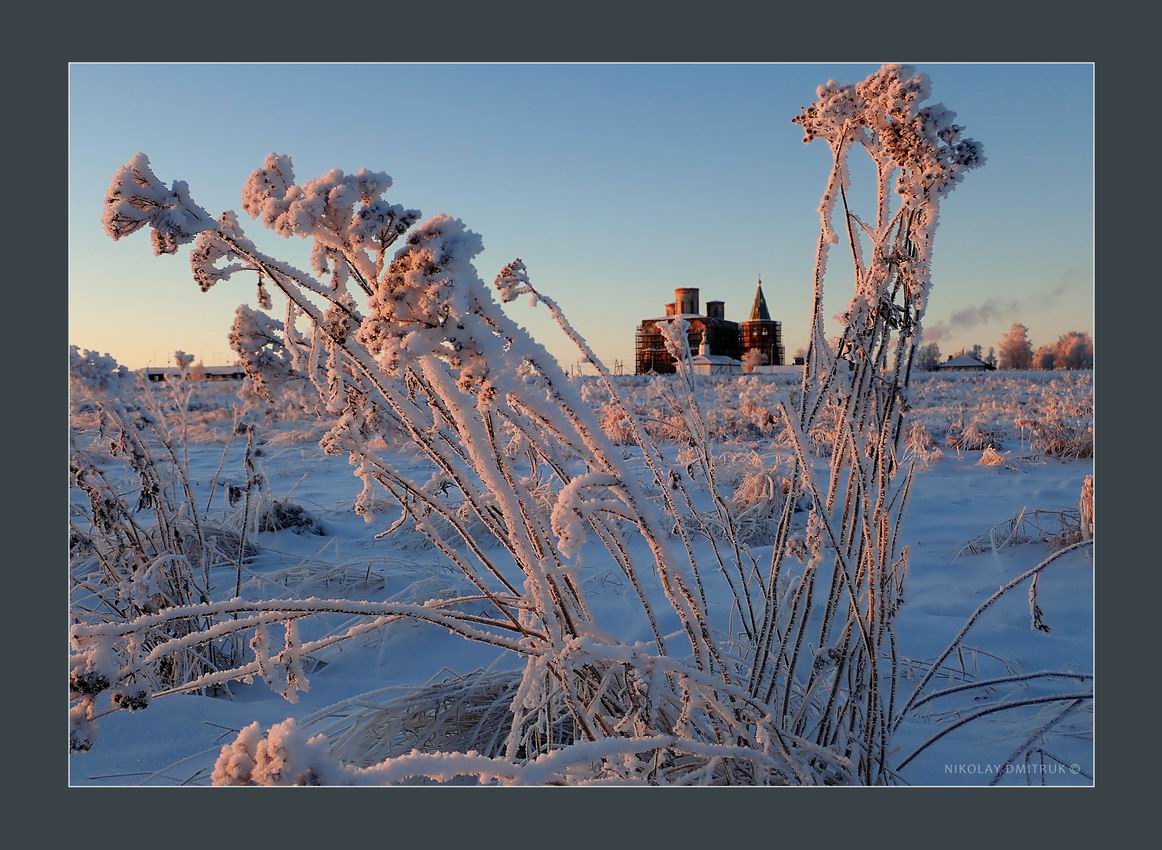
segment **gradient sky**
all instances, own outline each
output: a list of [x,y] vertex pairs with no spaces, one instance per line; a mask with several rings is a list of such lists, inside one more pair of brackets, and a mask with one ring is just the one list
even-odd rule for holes
[[[299,183],[333,168],[386,170],[396,181],[387,198],[432,214],[456,214],[485,239],[477,270],[488,283],[513,256],[525,259],[535,284],[556,299],[606,363],[621,359],[632,372],[633,329],[641,317],[660,315],[675,286],[699,286],[703,300],[725,299],[727,318],[745,319],[759,273],[773,317],[782,321],[788,356],[805,343],[819,198],[829,162],[825,143],[806,144],[790,120],[826,80],[857,81],[875,69],[873,65],[73,65],[70,72],[69,342],[110,353],[132,368],[165,362],[180,348],[215,364],[231,360],[225,338],[237,303],[255,304],[255,287],[241,276],[202,294],[190,277],[187,254],[155,258],[143,233],[114,244],[100,230],[102,200],[114,169],[140,149],[163,182],[186,179],[194,199],[213,214],[239,208],[242,183],[270,150],[292,155]],[[920,65],[932,77],[933,101],[944,102],[984,146],[988,164],[968,176],[943,204],[934,257],[934,287],[927,321],[945,352],[978,342],[987,349],[1013,321],[1024,321],[1036,346],[1072,329],[1092,332],[1093,71],[1090,65]],[[543,313],[521,303],[508,307],[565,365],[578,355]],[[248,234],[271,253],[308,269],[306,242],[283,240],[242,215]],[[829,269],[827,315],[840,313],[851,294],[850,264],[837,249]],[[855,205],[867,209],[868,192],[856,192]]]

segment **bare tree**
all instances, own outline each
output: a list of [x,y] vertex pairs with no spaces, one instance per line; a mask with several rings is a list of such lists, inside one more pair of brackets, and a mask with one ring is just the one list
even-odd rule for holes
[[942,355],[938,344],[934,342],[930,342],[923,345],[917,349],[916,362],[916,368],[921,371],[934,371],[938,368],[941,361]]

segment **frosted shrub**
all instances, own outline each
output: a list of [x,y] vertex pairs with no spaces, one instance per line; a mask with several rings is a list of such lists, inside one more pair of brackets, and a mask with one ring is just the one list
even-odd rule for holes
[[631,445],[634,441],[632,428],[626,417],[624,410],[614,402],[608,402],[601,405],[598,411],[602,430],[612,443],[620,446]]
[[300,505],[285,499],[276,499],[271,501],[270,505],[258,515],[257,525],[259,531],[273,531],[290,530],[297,534],[324,535],[322,524]]
[[770,384],[749,380],[744,383],[741,394],[737,396],[737,402],[728,397],[719,407],[720,410],[731,411],[736,403],[739,416],[753,431],[753,435],[771,436],[781,430],[774,403],[776,394]]
[[129,379],[129,373],[126,367],[120,364],[109,354],[101,354],[95,351],[83,350],[74,345],[69,347],[70,386],[75,390],[80,388],[82,393],[74,393],[74,400],[81,400],[84,395],[83,389],[88,388],[95,391],[105,391],[123,384]]
[[[929,295],[932,243],[940,202],[983,157],[942,106],[923,107],[928,82],[909,69],[889,65],[856,86],[827,85],[795,121],[831,147],[833,162],[821,205],[810,346],[801,388],[754,425],[782,432],[794,455],[787,471],[744,487],[774,506],[770,557],[760,564],[744,541],[738,509],[723,496],[712,438],[727,426],[702,409],[681,320],[664,329],[683,366],[673,380],[645,383],[646,416],[640,415],[552,299],[534,285],[522,261],[510,262],[487,287],[472,264],[483,243],[461,220],[443,214],[429,219],[384,198],[392,180],[382,172],[333,172],[299,183],[289,157],[271,154],[245,183],[242,208],[275,234],[310,241],[311,271],[297,269],[259,249],[231,211],[215,218],[193,202],[184,183],[162,184],[139,154],[115,174],[106,201],[105,226],[114,239],[148,226],[156,254],[191,243],[193,276],[203,290],[244,274],[256,279],[263,311],[240,309],[230,342],[261,392],[299,376],[314,388],[332,426],[320,442],[325,452],[347,455],[364,487],[355,509],[372,521],[385,498],[403,512],[388,533],[407,525],[430,540],[475,591],[416,603],[318,599],[229,600],[181,606],[124,623],[74,627],[73,640],[79,658],[126,645],[168,618],[219,616],[212,635],[251,633],[255,660],[200,677],[194,687],[260,674],[279,689],[296,681],[310,652],[404,619],[427,622],[525,658],[502,729],[488,752],[392,752],[378,763],[355,768],[286,721],[264,735],[252,725],[222,752],[213,778],[219,783],[382,783],[461,779],[505,783],[826,784],[895,782],[892,735],[932,679],[926,675],[905,699],[897,667],[893,624],[902,596],[909,554],[898,538],[912,474],[899,460],[911,368]],[[599,413],[548,353],[502,307],[520,297],[547,310],[596,373],[604,405]],[[601,627],[588,601],[582,574],[598,561],[624,576],[648,641],[628,643]],[[857,278],[843,334],[832,346],[823,339],[823,283],[828,251],[839,239],[832,222],[839,203]],[[346,631],[307,643],[287,638],[277,653],[262,636],[270,625],[324,614],[359,617]],[[866,220],[847,207],[848,154],[857,146],[873,157],[878,207]],[[378,450],[385,431],[404,433],[428,468],[403,472]],[[825,474],[814,463],[808,436],[824,433],[830,449]],[[656,442],[659,434],[682,442],[680,459],[672,466]],[[122,679],[106,664],[89,689],[99,693]],[[480,699],[462,698],[472,706],[495,699],[496,685],[484,677]],[[710,575],[725,590],[719,599],[707,594]],[[933,672],[954,652],[962,633],[934,664]]]
[[934,462],[940,459],[944,455],[935,440],[922,421],[914,418],[907,426],[905,432],[904,446],[910,458],[914,460],[921,468],[927,468]]
[[[95,437],[87,441],[71,432],[70,479],[81,499],[70,506],[69,563],[74,621],[97,628],[207,603],[213,594],[212,569],[222,564],[240,563],[254,551],[236,531],[209,523],[193,494],[184,453],[184,413],[191,394],[185,376],[191,361],[177,354],[182,373],[168,388],[172,396],[168,406],[143,382],[138,385],[142,405],[130,407],[120,397],[129,381],[125,370],[107,357],[99,359],[73,350],[70,391],[75,405],[82,400],[96,411]],[[130,640],[76,641],[70,672],[74,750],[91,747],[97,695],[109,689],[113,705],[131,710],[145,708],[151,696],[235,665],[234,645],[213,638],[213,615],[200,612],[186,617],[162,617],[156,627],[135,629]]]
[[1033,416],[1020,416],[1015,421],[1016,426],[1029,430],[1033,449],[1046,456],[1070,459],[1085,459],[1093,456],[1092,398],[1084,392],[1074,396],[1054,394],[1047,396]]
[[[750,441],[780,437],[784,428],[778,414],[778,402],[790,400],[792,375],[764,376],[751,377],[697,377],[692,390],[702,411],[707,433],[715,442]],[[621,376],[615,381],[623,396],[622,402],[637,415],[641,427],[655,440],[662,444],[688,442],[683,415],[674,405],[682,400],[671,391],[672,381],[666,377],[652,377],[639,383],[637,377]],[[582,384],[582,397],[598,414],[608,436],[617,444],[630,445],[633,441],[627,429],[621,407],[604,392],[596,392],[594,378],[586,378]],[[826,443],[826,435],[819,438]]]
[[[743,471],[730,499],[730,508],[735,518],[741,542],[749,546],[773,545],[786,500],[794,487],[790,477],[791,470],[781,463],[767,464],[760,455],[752,453],[745,461],[735,461]],[[792,511],[801,510],[800,505],[790,507]]]
[[945,443],[947,447],[960,451],[973,451],[996,450],[1002,447],[1002,442],[999,434],[995,431],[983,428],[975,422],[971,422],[963,426],[954,426],[950,428]]
[[985,447],[976,465],[990,467],[1002,467],[1006,465],[1006,457],[1007,453],[1003,454],[999,452],[990,445]]

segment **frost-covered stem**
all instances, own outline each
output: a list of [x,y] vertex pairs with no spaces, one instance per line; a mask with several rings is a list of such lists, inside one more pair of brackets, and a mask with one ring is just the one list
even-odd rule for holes
[[[684,548],[701,600],[705,600],[696,560],[677,507],[668,491],[666,478],[658,467],[654,458],[657,447],[645,438],[635,415],[619,394],[608,370],[564,315],[554,300],[540,293],[529,284],[526,289],[539,301],[543,302],[553,318],[597,371],[602,384],[627,421],[631,435],[641,451],[643,460],[653,476],[667,510],[674,521]],[[643,525],[643,530],[651,544],[667,596],[684,622],[688,617],[677,600],[681,594],[675,595],[670,588],[669,571],[656,546],[657,535],[652,528],[648,530]],[[615,468],[601,445],[601,457],[609,469]],[[638,504],[643,503],[640,494],[634,492],[636,485],[631,492],[631,499]],[[698,641],[692,637],[696,658],[699,654]],[[595,433],[592,437],[595,441],[599,439]],[[537,363],[538,368],[543,368],[544,364]],[[598,445],[605,442],[602,436]],[[566,406],[567,414],[572,410]]]
[[877,192],[876,215],[876,226],[877,232],[884,232],[887,217],[889,201],[888,184],[893,170],[890,161],[876,157],[876,182]]
[[801,425],[806,428],[808,421],[807,406],[811,382],[816,376],[821,350],[827,346],[823,330],[823,293],[829,247],[834,240],[827,221],[833,201],[835,186],[842,168],[843,154],[843,140],[831,146],[833,156],[831,169],[820,206],[820,215],[823,220],[817,245],[813,275],[811,323],[806,361],[802,382],[799,417]]
[[[413,519],[417,526],[425,532],[433,543],[498,610],[516,627],[523,630],[521,623],[511,612],[510,607],[488,588],[456,550],[447,544],[439,533],[424,516],[414,509],[406,500],[407,493],[398,491],[386,474],[381,477],[377,473],[377,479],[384,488],[399,500],[404,509]],[[515,597],[520,596],[498,570],[485,558],[473,539],[467,533],[452,514],[414,490],[409,491],[419,498],[431,510],[437,513],[454,527],[476,557],[489,567]]]
[[[756,646],[756,655],[752,667],[750,690],[751,696],[756,696],[764,679],[773,639],[778,629],[778,580],[786,549],[794,506],[795,491],[793,486],[784,501],[779,524],[776,529],[775,542],[772,551],[764,608],[763,623]],[[799,476],[797,461],[792,473],[793,480]],[[777,679],[778,658],[771,679]],[[780,655],[783,650],[780,643]]]
[[[594,514],[586,519],[602,544],[618,564],[630,582],[641,604],[645,616],[654,634],[661,653],[666,654],[665,644],[652,608],[643,590],[631,557],[616,529],[608,526],[598,515]],[[524,435],[537,449],[537,453],[562,483],[567,482],[570,477],[533,430],[525,427],[514,414],[505,418],[515,427],[520,429]],[[535,411],[524,409],[519,399],[513,397],[509,399],[515,412],[519,410],[542,426],[558,434],[561,439],[567,442],[568,436],[557,432],[550,421],[537,415]]]
[[1031,673],[1020,674],[975,681],[962,684],[931,693],[915,702],[912,706],[914,710],[931,701],[958,693],[981,688],[991,688],[1008,684],[1020,684],[1043,679],[1065,679],[1083,682],[1093,681],[1093,675],[1068,671],[1042,671]]
[[[792,687],[795,683],[795,673],[810,611],[812,606],[815,577],[820,559],[817,554],[811,557],[806,565],[793,602],[790,619],[785,637],[789,638],[793,630],[795,635],[787,667],[788,672],[783,685],[780,707],[782,716],[787,716],[790,711],[790,698]],[[772,679],[772,690],[777,683],[777,679]],[[772,691],[768,691],[767,702],[771,699]]]
[[[700,466],[721,525],[732,550],[734,563],[744,598],[740,598],[723,559],[715,535],[708,535],[716,561],[727,580],[739,612],[742,625],[748,639],[753,642],[759,630],[750,590],[750,583],[744,571],[742,554],[734,518],[716,485],[709,430],[692,388],[688,386],[685,404],[673,406],[687,423],[688,430],[696,434],[695,442]],[[684,349],[689,369],[689,378],[693,381],[693,372],[687,344]],[[693,507],[687,494],[687,500],[693,514]],[[684,485],[679,484],[685,493]]]
[[247,534],[249,529],[252,492],[255,481],[255,472],[253,463],[254,439],[253,427],[247,426],[246,431],[247,443],[244,458],[244,466],[246,477],[243,518],[239,536],[239,547],[236,562],[236,582],[234,596],[240,599],[241,591],[242,576]]
[[966,715],[929,738],[912,752],[896,766],[895,771],[900,771],[924,751],[950,733],[980,718],[1000,712],[1033,705],[1041,705],[1059,702],[1073,702],[1082,703],[1093,698],[1092,692],[1080,692],[1068,694],[1026,698],[988,706]]
[[209,484],[209,490],[205,512],[208,516],[213,503],[214,496],[229,450],[232,446],[237,434],[237,429],[241,418],[236,410],[232,419],[230,433],[225,443],[217,466]]
[[[423,605],[341,599],[312,598],[303,599],[246,600],[237,598],[208,603],[198,603],[167,608],[157,613],[145,614],[130,621],[74,625],[70,632],[73,638],[81,640],[98,637],[125,638],[179,619],[196,618],[200,616],[266,612],[292,616],[324,614],[344,614],[354,616],[397,616],[416,617],[463,633],[464,627],[457,621],[476,616],[460,612],[441,613],[432,603]],[[475,632],[474,636],[523,654],[537,653],[536,649],[512,642],[490,633]],[[240,621],[232,621],[218,624],[224,628],[237,628]],[[512,628],[500,621],[489,621],[490,625],[500,628]],[[539,632],[538,637],[547,641],[547,635]]]
[[[539,560],[545,566],[545,577],[553,600],[561,612],[569,635],[576,635],[583,624],[591,620],[590,612],[579,589],[563,569],[563,565],[549,537],[549,530],[542,521],[534,515],[529,506],[530,495],[525,487],[517,482],[508,463],[504,462],[496,442],[494,425],[491,414],[482,412],[487,439],[501,473],[509,488],[515,494],[522,525]],[[559,584],[556,573],[560,575],[573,600],[571,605]]]
[[[508,537],[513,546],[514,554],[523,571],[535,582],[542,601],[541,612],[551,633],[555,635],[561,634],[556,615],[559,611],[566,620],[565,627],[568,628],[568,613],[562,608],[546,603],[552,597],[551,582],[542,558],[537,555],[530,531],[523,523],[517,494],[509,489],[501,469],[503,462],[496,454],[486,435],[484,418],[480,409],[474,411],[462,401],[460,406],[449,405],[458,417],[458,423],[467,435],[464,444],[474,468],[501,507]],[[428,382],[445,398],[452,398],[456,390],[446,376],[426,360],[420,365]],[[486,456],[485,448],[490,450]]]
[[[859,607],[857,593],[847,560],[842,554],[844,550],[831,524],[830,518],[820,509],[818,516],[835,550],[841,565],[841,572],[853,611],[857,614],[856,621],[866,650],[870,654],[872,650],[870,639],[863,621],[858,615]],[[804,447],[805,440],[784,404],[780,403],[780,408],[792,439],[799,462],[804,471],[802,478],[808,483],[808,487],[817,505],[822,505],[823,501],[806,458]]]
[[975,610],[948,646],[935,660],[917,685],[893,722],[893,730],[898,727],[908,712],[917,702],[922,691],[934,677],[942,664],[952,653],[983,614],[1000,598],[1029,579],[1039,574],[1061,557],[1073,551],[1092,545],[1093,540],[1082,540],[1061,549],[1046,558],[1034,567],[1002,586]]
[[845,229],[847,234],[853,262],[854,276],[854,290],[859,293],[865,278],[865,272],[858,238],[853,229],[852,224],[854,216],[848,204],[846,189],[846,165],[844,161],[841,165],[843,170],[839,184],[839,190],[844,212]]
[[1011,764],[1019,757],[1030,749],[1037,740],[1041,738],[1057,726],[1070,715],[1084,704],[1088,700],[1080,698],[1066,706],[1049,720],[1040,726],[1003,762],[990,782],[990,787],[998,785]]
[[[373,455],[359,453],[360,459],[377,467],[379,472],[373,472],[377,479],[400,503],[404,510],[418,521],[424,518],[407,501],[408,495],[422,502],[427,509],[437,514],[454,528],[471,552],[485,567],[496,580],[515,596],[520,596],[518,591],[491,560],[455,514],[414,486],[400,472]],[[474,583],[480,582],[474,571],[469,568],[465,574]]]
[[[190,519],[203,554],[203,559],[207,560],[207,548],[188,475],[188,452],[183,463],[177,456],[169,431],[168,422],[163,411],[156,401],[144,377],[139,377],[139,384],[145,392],[145,396],[154,415],[153,430],[159,441],[170,456],[189,507]],[[185,452],[186,441],[183,433],[186,427],[184,414],[182,415],[183,435],[182,445]],[[209,574],[207,565],[205,578],[207,593],[209,588]],[[179,405],[180,412],[185,409]]]

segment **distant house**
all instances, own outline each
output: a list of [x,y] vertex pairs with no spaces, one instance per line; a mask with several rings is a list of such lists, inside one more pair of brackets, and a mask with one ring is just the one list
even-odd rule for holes
[[[190,380],[219,381],[242,381],[246,376],[244,370],[239,366],[194,366],[189,369]],[[180,374],[180,370],[175,367],[146,367],[143,372],[147,380],[154,382],[162,382],[176,379]]]
[[940,371],[994,371],[995,367],[968,353],[964,353],[954,357],[950,355],[948,360],[938,365],[937,369]]

